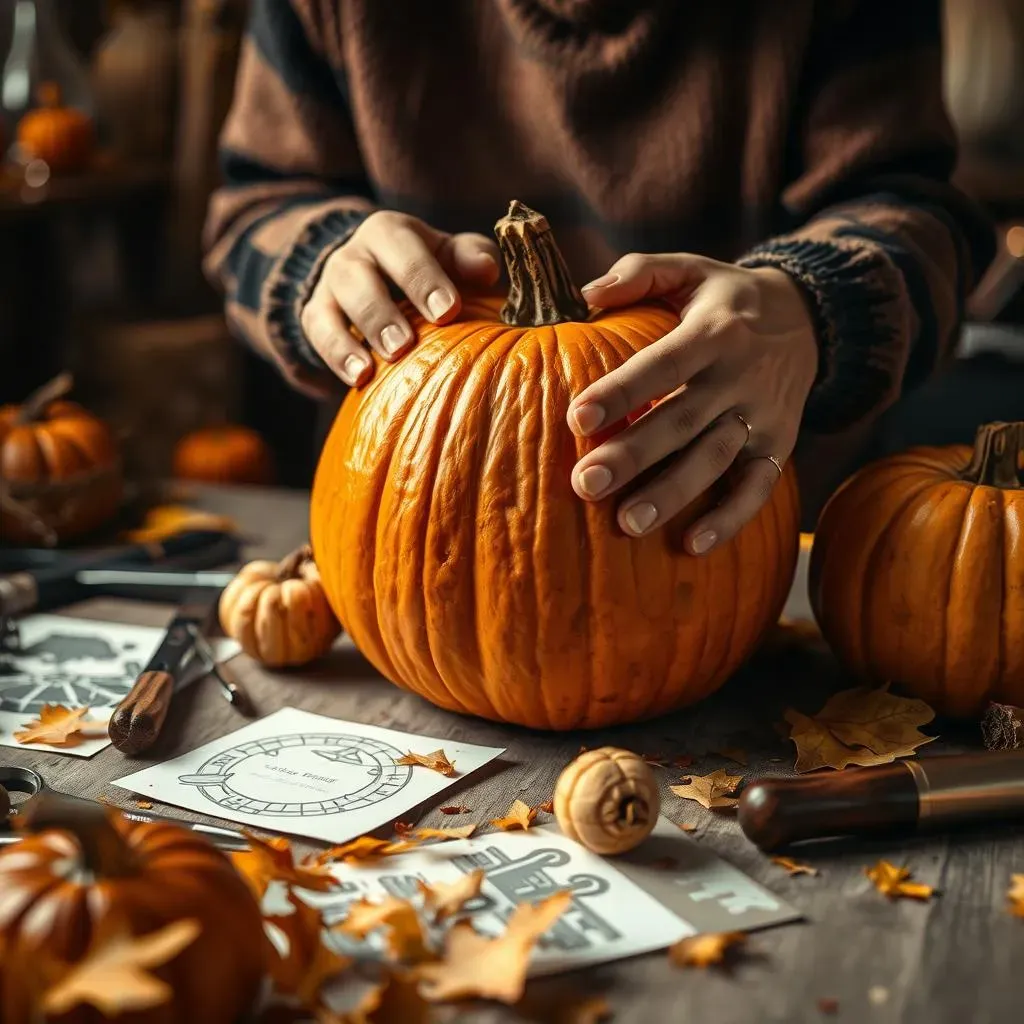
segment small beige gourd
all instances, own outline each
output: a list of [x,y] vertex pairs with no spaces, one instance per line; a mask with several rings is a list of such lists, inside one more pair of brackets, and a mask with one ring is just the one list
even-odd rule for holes
[[557,782],[553,801],[555,815],[562,832],[596,854],[624,853],[638,846],[653,830],[660,812],[660,793],[653,772],[640,755],[611,746],[583,752],[563,770]]
[[219,604],[219,616],[222,630],[241,645],[243,651],[265,666],[273,668],[305,665],[329,651],[341,628],[326,599],[310,547],[306,544],[279,562],[260,560],[245,565],[223,591]]

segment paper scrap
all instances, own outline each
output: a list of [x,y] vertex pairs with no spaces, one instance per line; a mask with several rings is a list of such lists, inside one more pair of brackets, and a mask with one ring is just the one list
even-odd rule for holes
[[[415,735],[375,726],[345,721],[287,707],[186,754],[119,779],[114,784],[146,798],[266,830],[286,833],[336,844],[346,842],[398,819],[410,809],[440,794],[501,754],[503,749]],[[457,769],[452,777],[396,762],[410,749],[434,750],[442,747]]]

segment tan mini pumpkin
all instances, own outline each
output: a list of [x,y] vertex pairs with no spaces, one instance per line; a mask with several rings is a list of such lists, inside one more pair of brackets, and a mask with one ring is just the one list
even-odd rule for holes
[[238,642],[246,653],[267,667],[299,666],[314,660],[327,652],[340,632],[340,627],[325,597],[311,550],[307,544],[280,562],[258,560],[245,565],[222,593],[219,604],[220,624],[225,633]]
[[563,833],[597,854],[624,853],[638,846],[653,830],[660,812],[660,792],[652,770],[639,755],[619,748],[604,747],[583,752],[562,771],[556,786],[553,803],[555,816]]

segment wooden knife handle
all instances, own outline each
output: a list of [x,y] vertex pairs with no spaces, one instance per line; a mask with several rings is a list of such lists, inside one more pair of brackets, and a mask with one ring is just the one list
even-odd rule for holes
[[904,833],[915,830],[919,813],[918,790],[912,775],[901,763],[881,767],[849,770],[791,778],[764,778],[745,787],[737,808],[740,825],[745,835],[762,850],[771,851],[805,840],[875,833]]
[[149,749],[160,735],[169,710],[174,691],[174,679],[168,672],[148,671],[140,676],[130,692],[115,709],[109,721],[108,733],[114,747],[131,757]]

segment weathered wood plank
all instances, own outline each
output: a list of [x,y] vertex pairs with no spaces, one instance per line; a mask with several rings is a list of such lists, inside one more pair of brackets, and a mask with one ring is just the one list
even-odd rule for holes
[[[606,991],[618,1024],[692,1020],[726,1024],[836,1020],[856,1024],[1010,1024],[1021,1020],[1017,994],[1024,955],[1024,922],[1005,913],[1005,894],[1012,871],[1024,871],[1024,828],[1006,827],[957,837],[820,844],[800,855],[822,869],[820,877],[789,877],[743,838],[732,815],[715,814],[666,791],[665,811],[672,819],[699,825],[694,837],[801,909],[808,921],[752,936],[749,955],[731,975],[674,968],[661,953],[539,982],[530,988],[539,999],[568,991]],[[453,796],[473,809],[466,819],[481,822],[504,813],[515,796],[535,804],[549,798],[558,772],[583,744],[612,743],[644,752],[690,753],[697,758],[692,770],[700,774],[731,763],[710,751],[723,746],[744,746],[751,757],[745,775],[789,772],[793,749],[772,729],[787,705],[816,712],[831,691],[849,682],[826,652],[809,650],[761,656],[700,708],[648,723],[591,734],[547,735],[452,715],[391,687],[343,640],[321,665],[299,673],[267,673],[242,657],[232,665],[263,713],[291,705],[337,717],[509,748],[499,769],[472,776]],[[24,750],[2,752],[5,759],[37,767],[54,788],[129,804],[131,796],[108,786],[111,780],[155,760],[164,760],[243,725],[209,680],[180,695],[167,731],[153,757],[130,763],[111,748],[87,762]],[[218,489],[203,493],[205,507],[232,515],[257,538],[251,553],[277,556],[306,539],[305,499],[280,492]],[[943,891],[932,903],[889,902],[871,887],[862,871],[880,857],[910,866],[918,877]],[[93,602],[72,612],[160,626],[171,609],[118,602]],[[524,1018],[518,1011],[487,1007],[470,1010],[458,1019],[499,1024]],[[929,745],[928,754],[965,748],[978,741],[969,733]],[[838,999],[839,1012],[832,1018],[818,1008],[819,998]],[[451,823],[432,808],[423,808],[422,824]],[[665,771],[666,787],[679,773]]]

